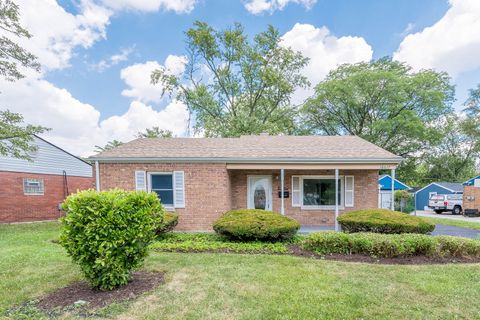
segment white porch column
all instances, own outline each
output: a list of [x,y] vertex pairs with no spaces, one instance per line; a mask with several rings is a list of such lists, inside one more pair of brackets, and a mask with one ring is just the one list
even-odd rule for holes
[[337,218],[338,218],[339,214],[339,206],[338,199],[339,195],[338,190],[339,173],[339,169],[335,169],[335,231],[339,232],[339,226]]
[[391,210],[394,211],[394,197],[395,189],[394,191],[395,175],[395,169],[391,169],[391,176],[392,180],[391,187]]
[[99,162],[97,161],[95,161],[95,173],[96,191],[100,191],[100,179],[99,166]]
[[284,209],[284,169],[281,169],[281,214],[283,215],[285,214]]

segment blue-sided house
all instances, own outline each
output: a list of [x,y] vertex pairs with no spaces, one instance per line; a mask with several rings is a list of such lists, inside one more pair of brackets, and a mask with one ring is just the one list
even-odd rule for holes
[[[378,180],[379,188],[379,207],[389,209],[391,208],[392,190],[392,177],[389,175],[381,175]],[[394,181],[394,191],[401,190],[409,190],[411,189],[408,185],[396,179]]]
[[443,194],[463,194],[463,187],[462,183],[440,182],[434,182],[418,190],[415,194],[415,204],[416,210],[428,210],[428,203],[429,199],[432,195]]
[[[474,186],[475,184],[475,180],[480,180],[480,175],[475,177],[474,177],[468,180],[463,183],[464,186]],[[478,185],[478,182],[477,183]]]

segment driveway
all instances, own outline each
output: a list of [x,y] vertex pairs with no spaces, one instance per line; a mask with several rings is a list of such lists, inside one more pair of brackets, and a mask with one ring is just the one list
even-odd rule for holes
[[480,239],[480,230],[476,230],[467,228],[437,224],[433,232],[432,231],[432,235],[447,235],[454,236],[471,238],[476,239]]
[[[441,235],[445,235],[463,237],[471,238],[476,239],[480,239],[480,230],[476,230],[472,229],[459,227],[437,224],[432,234],[433,236]],[[334,231],[334,227],[318,226],[302,226],[299,231],[299,234],[307,234],[315,232],[326,231]]]
[[[472,222],[480,222],[480,217],[466,217],[462,215],[453,215],[450,213],[437,214],[432,211],[417,211],[416,215],[418,216],[423,217],[438,218],[456,220]],[[412,216],[416,214],[413,211]]]

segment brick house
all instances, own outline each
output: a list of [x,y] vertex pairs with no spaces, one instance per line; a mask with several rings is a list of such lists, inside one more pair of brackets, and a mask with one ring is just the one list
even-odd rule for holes
[[470,179],[463,183],[463,189],[464,187],[463,196],[463,208],[465,212],[469,210],[471,214],[472,213],[476,214],[480,213],[480,175]]
[[118,187],[129,190],[144,190],[156,192],[167,209],[179,213],[178,230],[211,230],[213,222],[223,213],[234,208],[258,208],[276,211],[298,220],[302,225],[335,226],[336,215],[353,210],[378,207],[378,181],[380,169],[391,169],[393,177],[401,158],[358,137],[352,136],[269,136],[261,135],[236,138],[181,138],[137,139],[111,150],[103,152],[89,159],[95,161],[95,171],[97,190],[104,190]]
[[32,161],[0,156],[0,222],[15,222],[34,221],[56,219],[64,213],[59,210],[59,205],[70,192],[94,187],[92,167],[89,163],[77,157],[39,137],[35,135],[34,142],[38,150],[31,154]]

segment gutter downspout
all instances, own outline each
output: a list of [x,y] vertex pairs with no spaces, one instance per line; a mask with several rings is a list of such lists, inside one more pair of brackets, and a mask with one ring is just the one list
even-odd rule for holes
[[96,190],[97,192],[100,191],[100,179],[99,166],[99,162],[97,159],[95,162],[95,174]]

